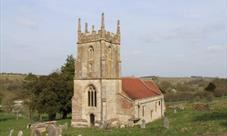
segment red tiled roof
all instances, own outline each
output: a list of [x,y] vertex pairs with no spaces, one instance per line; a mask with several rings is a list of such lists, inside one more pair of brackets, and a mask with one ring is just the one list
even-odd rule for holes
[[140,99],[155,96],[157,96],[161,94],[161,92],[159,88],[154,82],[150,80],[144,81],[138,78],[130,77],[126,77],[122,78],[122,89],[130,98],[135,99]]

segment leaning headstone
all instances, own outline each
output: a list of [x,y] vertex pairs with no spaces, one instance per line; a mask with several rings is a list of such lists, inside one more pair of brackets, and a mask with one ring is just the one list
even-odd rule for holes
[[169,129],[169,121],[167,117],[164,117],[164,119],[163,124],[164,128]]
[[141,123],[140,127],[142,128],[146,128],[146,123],[144,119],[141,121]]
[[111,122],[111,127],[116,128],[120,125],[119,124],[118,120],[115,120]]
[[9,135],[9,136],[13,136],[12,135],[14,131],[14,129],[11,129]]
[[56,126],[51,124],[52,125],[48,126],[47,130],[48,134],[48,136],[59,136],[59,132],[57,131],[59,131],[57,127]]
[[27,124],[26,128],[30,128],[31,126],[30,122],[29,124]]
[[17,135],[18,136],[23,136],[23,132],[24,131],[20,130]]
[[101,128],[106,129],[108,129],[109,125],[108,127],[108,122],[104,121],[101,126]]
[[32,129],[31,136],[41,136],[41,135],[40,131],[36,129]]
[[64,129],[67,130],[68,128],[68,123],[66,121],[64,124]]
[[119,126],[121,127],[119,128],[125,128],[125,125],[123,124]]
[[185,109],[183,105],[181,104],[177,106],[179,108],[177,109],[184,110]]
[[58,135],[56,136],[62,136],[63,130],[63,128],[61,127],[56,128],[58,129]]
[[64,125],[60,125],[57,127],[59,136],[62,136],[63,130],[67,130],[68,126],[68,124],[66,122]]

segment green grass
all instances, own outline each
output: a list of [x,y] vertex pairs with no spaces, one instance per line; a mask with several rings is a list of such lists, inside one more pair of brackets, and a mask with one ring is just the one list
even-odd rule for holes
[[[211,134],[215,135],[222,134],[227,131],[227,101],[226,97],[224,98],[215,99],[213,102],[209,102],[211,109],[210,111],[197,111],[193,109],[193,102],[180,102],[168,103],[168,105],[183,104],[185,108],[184,110],[179,110],[175,114],[172,109],[169,109],[166,114],[169,120],[170,124],[170,128],[168,129],[163,128],[163,120],[161,119],[151,123],[147,124],[145,129],[140,129],[137,125],[133,128],[115,128],[106,130],[97,128],[73,128],[69,127],[69,129],[64,132],[64,136],[76,136],[80,134],[83,136],[142,136],[198,136],[202,135]],[[19,120],[16,120],[15,116],[11,114],[0,112],[0,136],[7,136],[9,132],[9,128],[14,128],[16,133],[21,129],[24,131],[24,135],[27,136],[29,135],[29,130],[25,128],[28,122],[29,124],[29,120],[25,118],[19,118]],[[65,120],[58,120],[58,123],[61,124],[68,122],[70,125],[70,118]],[[203,101],[202,103],[207,103]]]
[[8,113],[0,112],[0,136],[7,136],[9,135],[10,129],[14,129],[14,134],[13,136],[15,135],[16,136],[19,130],[23,130],[23,132],[25,136],[29,136],[29,129],[26,128],[26,127],[29,122],[29,120],[27,118],[23,117],[19,117],[18,121],[17,119],[16,121],[16,116],[14,114]]
[[88,128],[80,129],[75,129],[71,128],[64,134],[68,136],[81,134],[88,136],[106,136],[104,135],[113,136],[128,136],[126,135],[133,136],[194,136],[208,134],[220,134],[224,132],[227,132],[227,106],[224,106],[224,108],[214,108],[217,106],[222,103],[223,104],[227,104],[227,101],[222,100],[224,101],[220,102],[218,101],[214,101],[211,105],[213,109],[211,111],[207,112],[203,111],[204,112],[193,110],[192,105],[193,104],[187,104],[186,102],[187,108],[184,110],[179,111],[175,114],[172,109],[168,111],[167,114],[170,124],[170,128],[168,129],[163,128],[163,120],[158,120],[147,125],[145,129],[140,129],[139,127],[119,129],[104,130],[96,128],[91,129],[93,128],[87,129]]

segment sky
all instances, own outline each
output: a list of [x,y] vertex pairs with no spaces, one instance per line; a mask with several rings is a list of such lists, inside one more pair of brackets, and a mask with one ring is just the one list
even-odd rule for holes
[[100,27],[101,13],[105,12],[105,22],[107,31],[116,32],[116,27],[117,19],[121,20],[121,44],[122,76],[147,76],[151,75],[162,76],[182,77],[189,76],[198,76],[227,77],[227,1],[225,0],[128,0],[1,0],[1,25],[0,72],[28,73],[31,72],[37,74],[48,74],[54,71],[64,64],[68,55],[72,54],[76,57],[77,21],[80,16],[83,28],[85,22],[88,22],[90,29],[93,24],[96,30]]

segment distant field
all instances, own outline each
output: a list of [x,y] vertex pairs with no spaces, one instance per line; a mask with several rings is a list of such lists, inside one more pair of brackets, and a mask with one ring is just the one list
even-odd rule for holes
[[21,97],[19,97],[21,93],[25,90],[23,87],[23,83],[25,76],[26,75],[18,74],[0,74],[0,105],[8,105],[13,102],[12,101],[12,100],[20,98]]
[[[133,128],[117,128],[105,130],[97,128],[73,128],[69,127],[69,129],[64,132],[63,136],[76,136],[80,134],[83,136],[124,136],[128,135],[133,136],[208,136],[212,136],[222,134],[227,132],[227,97],[218,98],[211,102],[206,102],[204,101],[199,103],[207,103],[211,106],[209,111],[198,111],[194,110],[194,106],[195,102],[194,103],[188,102],[183,102],[167,103],[167,105],[180,105],[184,106],[185,110],[177,110],[177,113],[173,113],[173,109],[168,109],[166,114],[169,120],[170,124],[170,128],[166,130],[163,126],[163,120],[161,119],[154,122],[148,124],[145,129],[140,129],[137,125]],[[25,136],[29,136],[29,131],[25,126],[30,122],[26,117],[22,117],[17,120],[14,115],[8,113],[0,112],[0,136],[7,136],[9,132],[9,128],[14,128],[17,133],[21,128],[24,132]],[[62,124],[66,122],[70,123],[70,118],[65,120],[58,120],[58,123]]]
[[7,79],[11,80],[23,80],[26,75],[24,74],[0,74],[0,78],[3,79],[9,78]]
[[[172,109],[167,109],[166,115],[169,119],[170,123],[170,128],[166,130],[163,126],[163,120],[161,119],[154,122],[148,124],[145,129],[140,129],[137,125],[133,128],[118,128],[105,130],[97,128],[86,128],[80,129],[70,128],[64,132],[64,136],[76,136],[80,134],[83,136],[123,136],[127,135],[134,136],[212,136],[222,134],[224,133],[227,134],[227,96],[215,97],[211,99],[201,98],[194,99],[195,94],[198,92],[204,92],[204,88],[208,85],[209,82],[213,82],[215,78],[201,78],[179,77],[160,77],[156,78],[152,78],[160,87],[164,87],[166,91],[165,99],[168,94],[185,94],[179,97],[186,96],[192,94],[193,99],[188,99],[183,101],[169,102],[165,103],[168,105],[182,105],[186,108],[183,110],[179,110],[175,114]],[[20,74],[0,74],[0,105],[11,105],[12,100],[20,98],[20,99],[24,98],[22,94],[24,90],[23,86],[23,82],[26,75]],[[0,110],[0,136],[8,136],[10,128],[14,128],[14,136],[19,130],[23,130],[25,136],[29,136],[29,129],[26,128],[27,124],[31,122],[27,117],[21,117],[17,121],[14,114],[8,112],[4,112]],[[209,111],[198,111],[194,110],[194,104],[199,103],[207,103],[211,106]],[[226,80],[224,81],[216,80],[217,88],[221,89],[225,92],[227,91],[227,87]],[[58,120],[58,123],[62,124],[67,121],[70,125],[70,118],[65,120]],[[142,78],[142,79],[151,80],[151,77]],[[171,91],[176,88],[176,93]],[[173,100],[177,100],[176,97],[172,97]]]
[[22,88],[22,84],[24,79],[26,75],[9,74],[0,74],[0,91],[8,91],[6,90],[12,91],[16,90],[20,88]]
[[[177,82],[187,82],[194,81],[203,80],[209,82],[215,79],[216,78],[206,77],[201,78],[197,77],[199,78],[185,77],[156,77],[161,81],[167,81],[172,83]],[[142,79],[149,80],[155,80],[155,78],[149,77],[141,77]]]

